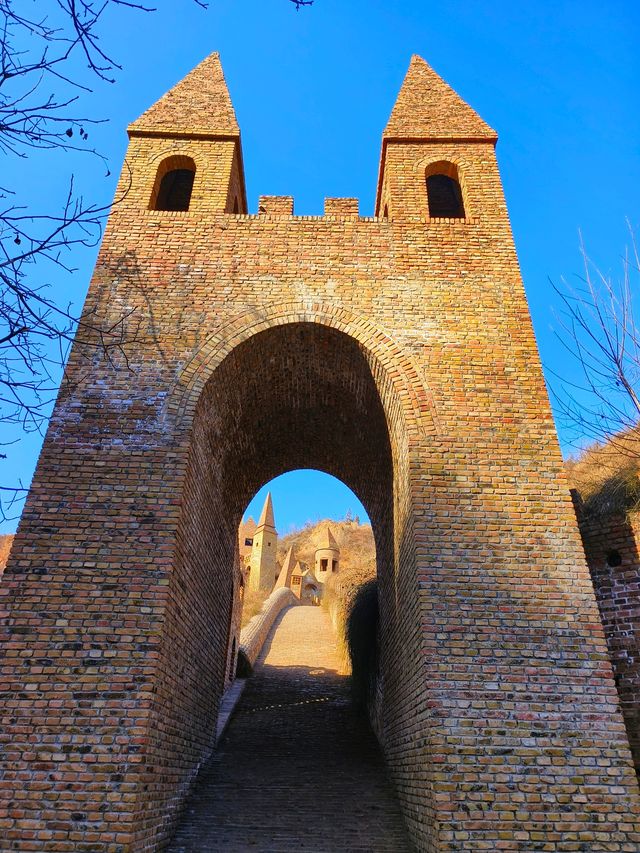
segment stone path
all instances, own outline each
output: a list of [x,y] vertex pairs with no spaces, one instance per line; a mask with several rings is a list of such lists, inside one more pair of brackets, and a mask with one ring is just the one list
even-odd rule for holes
[[316,853],[339,853],[343,851],[387,851],[397,853],[411,850],[395,796],[386,775],[380,751],[373,734],[352,709],[348,693],[348,679],[338,673],[339,662],[333,633],[327,615],[319,607],[299,606],[285,611],[276,623],[216,753],[201,772],[176,835],[168,849],[169,853],[189,853],[265,851],[312,851]]

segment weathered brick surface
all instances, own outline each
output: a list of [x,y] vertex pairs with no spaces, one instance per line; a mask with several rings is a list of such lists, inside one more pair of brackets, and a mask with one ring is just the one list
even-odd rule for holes
[[[2,739],[4,748],[0,831],[13,849],[108,852],[158,849],[171,834],[180,805],[198,770],[211,755],[233,621],[234,569],[240,515],[257,489],[273,476],[297,467],[322,469],[343,479],[362,498],[373,522],[379,567],[381,622],[382,743],[414,843],[424,851],[636,850],[640,844],[639,796],[600,619],[565,480],[508,222],[490,130],[480,132],[414,61],[395,119],[399,128],[384,143],[379,196],[389,218],[299,217],[277,211],[246,216],[239,139],[228,125],[173,129],[174,111],[154,113],[154,128],[133,131],[120,190],[131,187],[110,218],[86,304],[110,325],[126,314],[137,343],[129,348],[129,368],[115,372],[98,351],[90,364],[74,349],[3,582]],[[148,209],[158,170],[166,156],[190,156],[197,165],[190,211],[168,214]],[[466,219],[429,221],[424,178],[432,163],[454,163],[462,186]],[[432,138],[401,129],[416,100],[447,133]],[[182,84],[180,100],[197,86],[207,64]]]
[[358,851],[401,853],[410,849],[398,804],[387,777],[380,750],[370,729],[352,707],[347,678],[339,673],[339,653],[328,616],[319,607],[299,606],[288,609],[277,623],[253,676],[249,681],[222,744],[200,774],[168,853],[271,851],[311,851],[315,853]]
[[582,515],[579,511],[578,516],[586,555],[594,586],[612,663],[624,718],[638,776],[640,777],[640,557],[638,547],[640,539],[640,519],[637,513],[626,513],[603,515]]
[[352,216],[357,217],[359,212],[359,201],[355,198],[326,198],[324,205],[324,216]]

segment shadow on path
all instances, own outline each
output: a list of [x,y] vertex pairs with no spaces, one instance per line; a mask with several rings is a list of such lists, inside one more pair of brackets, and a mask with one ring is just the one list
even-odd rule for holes
[[292,607],[277,621],[228,728],[215,753],[199,775],[169,853],[204,853],[208,851],[313,851],[317,853],[337,853],[341,851],[386,851],[400,853],[411,849],[399,809],[377,743],[366,721],[353,710],[349,695],[349,679],[341,674],[333,632],[326,614],[319,607]]

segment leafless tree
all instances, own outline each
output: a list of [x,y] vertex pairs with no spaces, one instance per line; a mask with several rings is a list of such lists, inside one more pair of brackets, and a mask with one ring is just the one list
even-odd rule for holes
[[[115,351],[126,356],[125,317],[115,325],[103,326],[97,317],[78,317],[51,284],[52,270],[71,272],[74,256],[80,248],[97,245],[108,208],[85,201],[75,189],[72,178],[59,210],[35,211],[21,199],[17,184],[11,184],[8,175],[16,176],[24,159],[42,151],[83,152],[102,159],[108,176],[107,163],[89,142],[91,126],[97,122],[78,115],[81,97],[97,82],[113,82],[120,66],[101,39],[101,23],[107,15],[118,9],[134,14],[154,11],[141,0],[0,0],[0,154],[7,164],[0,182],[0,424],[18,425],[22,431],[44,430],[72,339],[84,326],[85,335],[77,335],[78,345],[99,350],[110,359]],[[26,490],[6,483],[0,474],[0,517],[4,518]],[[312,0],[289,0],[298,8],[312,4]],[[192,0],[204,8],[204,0]]]
[[640,331],[635,314],[640,282],[640,261],[633,229],[629,223],[630,243],[623,257],[619,276],[612,276],[601,271],[589,258],[581,238],[583,269],[578,285],[573,287],[563,280],[561,286],[553,286],[561,304],[556,335],[567,357],[568,372],[553,372],[552,394],[559,415],[579,449],[586,439],[599,444],[609,443],[622,455],[640,459]]
[[[110,6],[125,6],[140,12],[148,10],[141,3],[116,0],[0,0],[0,153],[7,165],[0,187],[0,425],[18,427],[14,432],[43,431],[78,321],[69,303],[50,287],[53,271],[71,272],[75,249],[96,245],[108,208],[87,202],[76,192],[72,178],[59,210],[34,211],[20,196],[18,178],[27,158],[43,151],[82,152],[101,157],[88,143],[91,122],[76,114],[80,95],[89,91],[92,80],[113,81],[118,65],[99,44],[100,22]],[[90,348],[100,347],[107,356],[125,346],[124,323],[104,328],[96,317],[82,320],[90,334],[78,336]],[[24,494],[23,488],[4,482],[0,478],[0,513],[4,518]]]

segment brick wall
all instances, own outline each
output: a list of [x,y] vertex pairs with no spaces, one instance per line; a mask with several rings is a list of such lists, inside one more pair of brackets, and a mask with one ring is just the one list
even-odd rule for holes
[[635,763],[636,773],[640,775],[640,558],[637,545],[640,535],[640,519],[637,513],[600,516],[583,515],[579,512],[580,529],[604,628],[626,727]]

